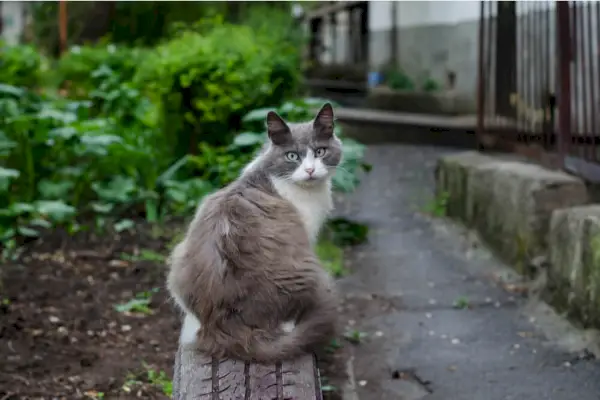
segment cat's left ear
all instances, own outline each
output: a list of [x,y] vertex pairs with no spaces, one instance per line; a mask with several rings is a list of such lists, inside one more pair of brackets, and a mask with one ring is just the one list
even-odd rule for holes
[[288,140],[291,133],[289,127],[285,122],[277,113],[273,111],[269,111],[266,118],[267,128],[268,135],[273,144],[278,145],[282,145]]
[[334,117],[332,105],[329,103],[325,103],[319,111],[314,121],[313,126],[314,130],[316,131],[317,135],[325,139],[329,139],[333,137],[334,131]]

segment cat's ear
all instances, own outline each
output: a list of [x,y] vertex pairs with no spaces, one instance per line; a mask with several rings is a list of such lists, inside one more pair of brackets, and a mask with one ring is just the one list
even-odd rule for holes
[[269,138],[274,144],[279,145],[285,143],[288,139],[291,132],[288,126],[285,122],[277,113],[273,111],[269,111],[266,118],[267,130]]
[[319,111],[314,121],[313,127],[317,135],[325,139],[329,139],[333,136],[334,132],[334,117],[332,105],[329,103],[325,103]]

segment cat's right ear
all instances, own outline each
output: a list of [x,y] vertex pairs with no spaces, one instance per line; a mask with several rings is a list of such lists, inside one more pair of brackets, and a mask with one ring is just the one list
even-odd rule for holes
[[268,136],[272,143],[276,145],[280,145],[285,143],[289,138],[291,132],[288,126],[285,122],[277,113],[273,111],[269,111],[266,118]]

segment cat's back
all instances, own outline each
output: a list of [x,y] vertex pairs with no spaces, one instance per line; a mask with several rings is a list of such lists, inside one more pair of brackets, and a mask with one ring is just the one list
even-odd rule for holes
[[202,248],[219,252],[220,257],[229,261],[234,267],[247,268],[260,264],[265,265],[271,261],[285,257],[296,257],[305,255],[310,248],[308,235],[297,211],[291,203],[278,195],[268,186],[258,186],[244,180],[239,180],[207,197],[199,209],[188,233],[188,239],[194,242],[191,247],[197,249]]

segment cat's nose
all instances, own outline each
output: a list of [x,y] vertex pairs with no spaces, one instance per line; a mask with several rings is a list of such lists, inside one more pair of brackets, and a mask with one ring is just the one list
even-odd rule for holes
[[315,169],[313,168],[305,168],[305,171],[309,174],[307,175],[311,175],[313,174]]

